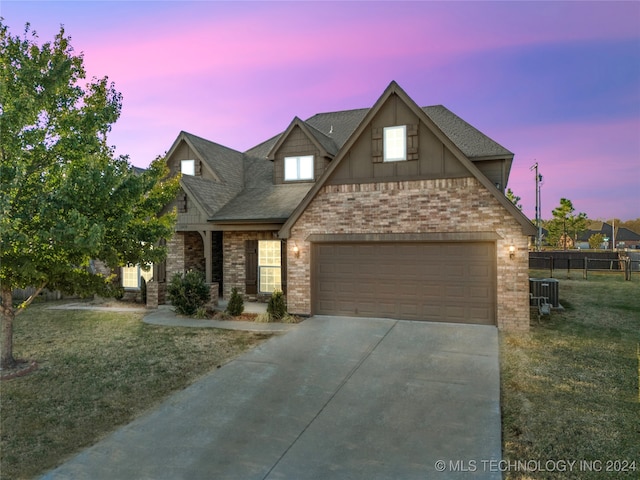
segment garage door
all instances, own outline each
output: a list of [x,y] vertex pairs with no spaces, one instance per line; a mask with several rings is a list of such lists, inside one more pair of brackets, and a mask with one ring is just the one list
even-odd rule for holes
[[464,242],[460,243],[314,243],[312,254],[312,308],[315,314],[378,317],[417,320],[487,324],[495,324],[496,294],[495,245],[490,242]]

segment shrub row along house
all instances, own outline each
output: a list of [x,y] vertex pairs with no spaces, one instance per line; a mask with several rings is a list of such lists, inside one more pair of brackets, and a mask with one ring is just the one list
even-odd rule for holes
[[233,287],[247,297],[269,295],[278,288],[286,293],[289,313],[303,315],[321,314],[489,324],[500,328],[526,330],[529,324],[528,237],[536,234],[533,224],[503,195],[514,155],[442,106],[420,107],[393,81],[371,108],[318,114],[304,121],[296,117],[282,133],[242,153],[182,131],[166,155],[171,173],[182,174],[175,236],[168,241],[169,253],[165,265],[155,266],[154,280],[165,283],[173,275],[193,268],[204,272],[208,283],[218,283],[221,295],[228,298]]

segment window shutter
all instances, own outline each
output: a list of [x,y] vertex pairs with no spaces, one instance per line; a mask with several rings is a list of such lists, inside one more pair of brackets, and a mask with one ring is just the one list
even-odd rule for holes
[[287,243],[284,239],[281,243],[281,285],[282,291],[286,296],[287,290]]
[[199,160],[195,160],[195,170],[194,174],[199,177],[202,173],[202,162]]
[[383,129],[380,127],[373,127],[372,130],[372,158],[374,163],[383,163]]
[[187,197],[186,193],[182,192],[178,195],[178,212],[181,213],[186,213],[187,211]]
[[418,160],[419,144],[419,124],[412,124],[407,126],[407,160]]
[[245,240],[245,293],[249,295],[252,294],[257,294],[258,266],[258,240]]

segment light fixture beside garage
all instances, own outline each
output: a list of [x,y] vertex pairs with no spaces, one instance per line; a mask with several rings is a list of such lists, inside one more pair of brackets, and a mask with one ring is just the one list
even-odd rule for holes
[[510,259],[514,259],[516,249],[514,245],[512,243],[509,247],[509,255]]
[[294,254],[295,257],[298,258],[300,257],[300,253],[299,248],[295,242],[294,243],[292,250]]

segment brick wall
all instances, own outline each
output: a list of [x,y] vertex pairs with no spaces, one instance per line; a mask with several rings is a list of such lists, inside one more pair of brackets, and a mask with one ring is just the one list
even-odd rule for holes
[[184,249],[185,239],[184,233],[177,231],[167,243],[166,274],[166,278],[168,282],[172,280],[170,279],[177,273],[184,273],[185,269]]
[[[304,240],[311,234],[414,233],[447,232],[496,232],[501,238],[496,242],[497,260],[497,321],[499,329],[524,330],[529,329],[528,270],[528,237],[522,234],[522,228],[507,210],[474,178],[458,178],[346,185],[328,185],[321,190],[292,228],[289,244],[299,246],[299,258],[295,258],[290,248],[288,252],[288,306],[291,313],[310,314],[310,244]],[[514,259],[509,256],[509,245],[517,247]]]
[[191,232],[185,232],[184,247],[185,269],[187,270],[194,270],[202,272],[204,275],[205,269],[204,249],[202,237],[199,233],[190,231]]
[[245,232],[223,232],[223,284],[224,298],[229,299],[233,287],[237,288],[239,293],[245,295],[245,240],[273,240],[278,238],[274,236],[276,232],[266,231],[262,232],[250,231]]
[[203,242],[201,235],[197,232],[176,232],[173,236],[167,243],[168,252],[166,262],[167,281],[170,281],[173,276],[177,273],[183,273],[191,269],[205,272],[205,263]]

